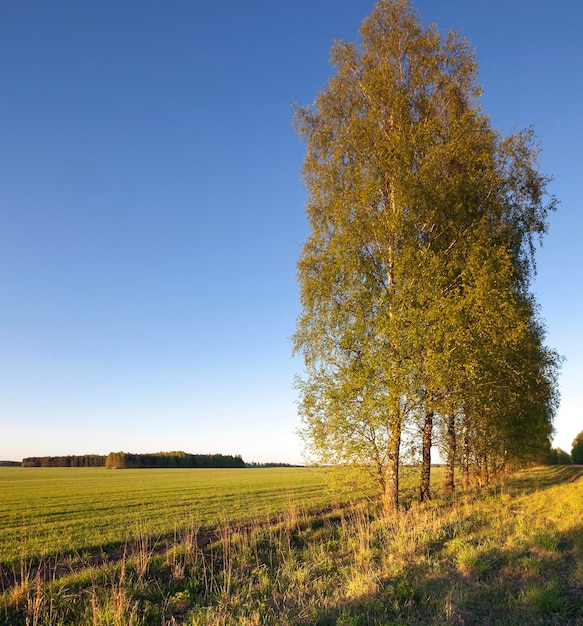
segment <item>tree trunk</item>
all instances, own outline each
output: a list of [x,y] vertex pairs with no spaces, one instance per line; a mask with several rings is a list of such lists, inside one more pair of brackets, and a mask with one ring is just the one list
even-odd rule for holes
[[447,456],[446,463],[445,486],[445,492],[453,495],[455,488],[455,481],[454,470],[455,466],[456,444],[455,421],[455,417],[453,413],[447,417],[446,444],[446,452]]
[[383,504],[384,511],[387,516],[393,514],[398,511],[399,501],[399,463],[401,436],[401,423],[392,427],[388,443],[388,457],[386,475],[386,483]]
[[433,411],[426,411],[423,430],[422,453],[422,461],[420,487],[420,501],[425,502],[431,499],[430,488],[431,460],[432,431],[433,427]]
[[469,436],[467,428],[464,428],[463,437],[463,449],[462,472],[462,487],[465,491],[469,488],[470,478],[470,447]]
[[481,487],[487,486],[489,482],[489,475],[487,461],[487,455],[483,454],[480,460],[479,473],[479,483]]

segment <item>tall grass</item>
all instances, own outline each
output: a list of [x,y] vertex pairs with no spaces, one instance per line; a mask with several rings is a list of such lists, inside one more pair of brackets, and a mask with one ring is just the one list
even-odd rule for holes
[[[435,501],[425,506],[413,505],[392,518],[383,518],[373,501],[314,515],[300,503],[292,503],[276,521],[259,517],[244,525],[234,525],[225,517],[212,535],[204,534],[193,520],[177,529],[172,541],[159,549],[142,527],[123,550],[98,566],[87,566],[65,574],[56,561],[43,571],[23,565],[24,579],[1,594],[0,624],[29,624],[204,625],[315,624],[361,625],[372,624],[583,624],[583,471],[567,475],[557,468],[519,474],[491,493],[459,495],[454,503]],[[540,483],[535,492],[530,485]]]

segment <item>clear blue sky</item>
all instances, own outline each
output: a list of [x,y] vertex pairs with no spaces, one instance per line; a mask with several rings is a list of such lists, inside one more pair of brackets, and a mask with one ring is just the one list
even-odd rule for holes
[[[291,129],[291,102],[309,104],[330,75],[329,52],[333,39],[354,40],[360,23],[374,5],[369,0],[262,0],[211,2],[145,0],[88,2],[2,2],[0,21],[0,459],[20,460],[22,456],[169,450],[242,454],[245,460],[301,461],[293,377],[302,364],[290,357],[290,340],[299,309],[294,269],[306,232],[303,208],[305,197],[299,175],[304,148]],[[583,427],[583,247],[579,241],[583,228],[583,39],[580,32],[583,7],[577,0],[468,2],[464,0],[422,0],[416,3],[424,22],[463,31],[477,50],[485,111],[503,132],[533,124],[542,144],[541,170],[556,177],[551,189],[562,201],[539,256],[536,290],[548,328],[548,343],[566,357],[561,378],[562,404],[557,417],[555,445],[570,450],[572,439]]]

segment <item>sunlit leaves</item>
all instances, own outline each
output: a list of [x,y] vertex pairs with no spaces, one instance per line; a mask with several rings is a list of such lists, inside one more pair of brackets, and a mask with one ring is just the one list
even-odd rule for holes
[[358,44],[336,43],[331,56],[336,71],[310,107],[296,111],[296,127],[307,147],[303,173],[308,195],[306,210],[310,230],[298,264],[301,305],[293,347],[304,356],[306,375],[298,384],[305,439],[311,452],[326,462],[349,462],[368,465],[383,486],[387,508],[397,506],[398,468],[402,436],[411,444],[428,398],[440,423],[465,431],[470,449],[475,457],[512,451],[509,433],[528,422],[536,431],[537,441],[547,441],[555,399],[554,378],[557,356],[544,348],[542,327],[528,290],[533,268],[533,241],[547,230],[547,212],[554,208],[554,199],[545,197],[546,178],[538,173],[532,131],[501,138],[478,107],[477,64],[467,41],[452,33],[442,37],[433,26],[426,28],[405,0],[381,0],[362,26]]

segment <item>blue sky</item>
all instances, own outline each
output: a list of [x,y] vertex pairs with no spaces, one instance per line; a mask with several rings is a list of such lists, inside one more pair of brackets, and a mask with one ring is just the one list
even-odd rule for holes
[[[55,0],[7,3],[0,5],[0,294],[0,459],[20,460],[22,456],[169,450],[242,454],[245,460],[301,462],[293,378],[302,363],[291,359],[289,341],[299,309],[294,267],[306,233],[300,172],[304,148],[291,129],[291,103],[309,104],[330,75],[329,52],[333,39],[355,40],[359,25],[375,3],[363,0],[227,1],[219,3],[151,0],[91,3]],[[478,53],[484,110],[504,133],[533,124],[542,145],[541,170],[556,177],[550,189],[561,202],[539,255],[536,291],[548,329],[548,343],[566,357],[561,377],[562,404],[557,416],[555,445],[570,450],[572,439],[583,427],[583,249],[578,240],[583,230],[583,121],[583,39],[579,34],[583,5],[574,0],[471,3],[464,0],[415,2],[425,23],[436,22],[441,30],[463,30]]]

